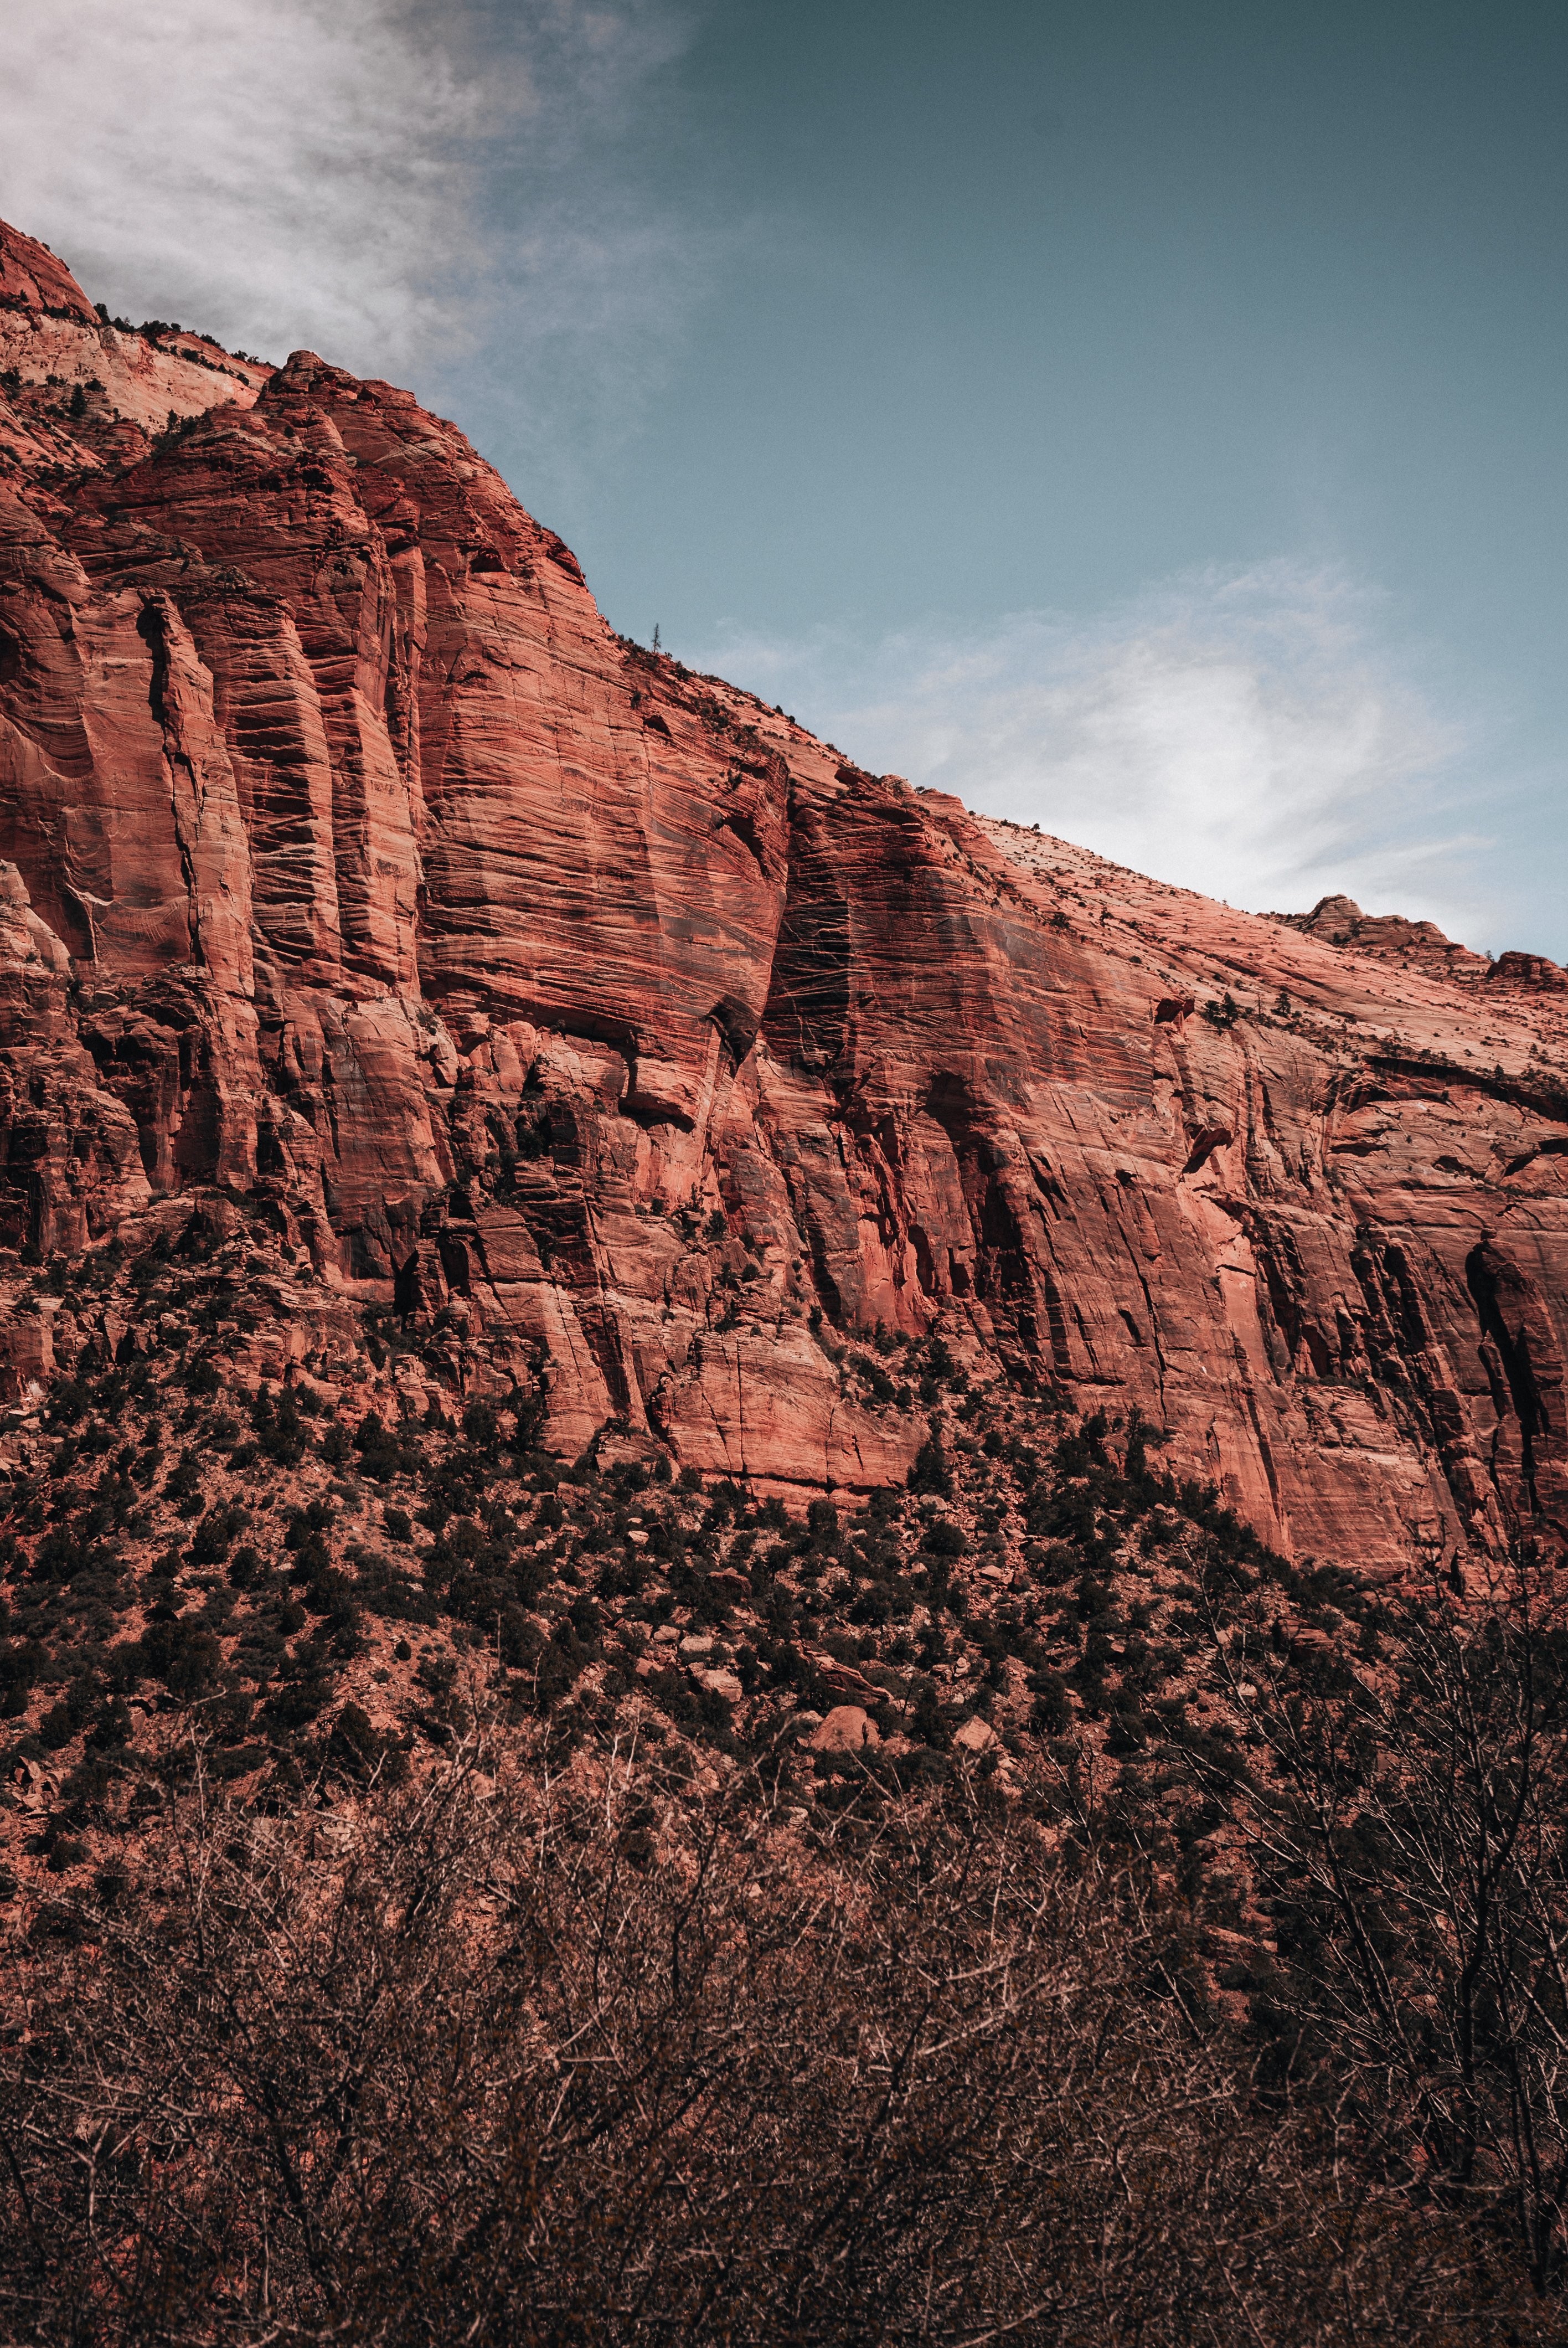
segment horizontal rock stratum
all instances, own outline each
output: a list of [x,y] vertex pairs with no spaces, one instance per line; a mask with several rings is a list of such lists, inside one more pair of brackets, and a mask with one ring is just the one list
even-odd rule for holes
[[[143,1231],[195,1194],[260,1203],[315,1262],[320,1320],[252,1339],[249,1374],[332,1373],[333,1336],[370,1300],[423,1317],[453,1387],[493,1395],[542,1381],[550,1445],[573,1454],[605,1430],[705,1470],[859,1490],[902,1476],[925,1429],[856,1341],[938,1325],[973,1378],[1005,1373],[1167,1429],[1173,1466],[1213,1480],[1279,1550],[1390,1573],[1565,1520],[1568,1102],[1563,973],[1531,955],[1488,964],[1425,924],[1366,917],[1345,898],[1293,919],[1241,914],[856,767],[758,699],[616,636],[571,556],[456,430],[402,391],[297,352],[275,371],[179,329],[117,326],[40,245],[0,228],[0,1257],[9,1398],[23,1424],[63,1334],[30,1296],[39,1262]],[[131,1343],[119,1327],[75,1331],[66,1347]]]

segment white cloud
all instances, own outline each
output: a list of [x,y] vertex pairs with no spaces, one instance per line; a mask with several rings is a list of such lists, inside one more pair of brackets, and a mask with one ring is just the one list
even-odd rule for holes
[[[680,24],[655,0],[8,0],[0,93],[0,213],[56,248],[96,297],[133,316],[169,315],[272,356],[302,345],[367,373],[436,365],[482,329],[507,281],[535,289],[544,331],[559,332],[573,284],[586,287],[600,324],[617,287],[643,301],[657,233],[593,195],[594,174],[572,169],[583,143],[611,139],[646,75],[681,45]],[[529,236],[513,244],[493,201],[497,173],[531,213]]]
[[956,794],[974,808],[1032,823],[1129,866],[1255,910],[1299,910],[1339,890],[1373,910],[1427,914],[1460,936],[1489,937],[1497,913],[1479,870],[1490,841],[1453,780],[1465,730],[1436,708],[1388,644],[1381,598],[1339,575],[1282,561],[1246,571],[1187,575],[1085,626],[1039,612],[1015,614],[985,632],[907,631],[867,644],[824,633],[801,644],[778,644],[739,634],[697,657],[787,706],[867,764]]

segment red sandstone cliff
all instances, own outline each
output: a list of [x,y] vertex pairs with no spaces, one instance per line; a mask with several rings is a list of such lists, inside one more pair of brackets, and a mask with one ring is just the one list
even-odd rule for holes
[[1565,980],[1526,956],[1488,965],[1421,924],[1369,921],[1342,899],[1293,922],[1236,913],[853,767],[754,698],[616,638],[562,542],[529,517],[458,431],[386,383],[360,381],[302,352],[275,373],[184,333],[133,334],[103,320],[52,254],[0,228],[0,1286],[14,1428],[61,1350],[157,1342],[146,1332],[65,1328],[17,1305],[38,1257],[138,1231],[193,1189],[261,1200],[320,1268],[322,1309],[251,1341],[251,1375],[299,1368],[374,1387],[352,1308],[374,1299],[429,1317],[447,1379],[482,1392],[542,1378],[551,1442],[574,1452],[609,1421],[704,1468],[862,1488],[903,1472],[923,1428],[842,1364],[835,1334],[943,1324],[978,1373],[1001,1365],[1167,1426],[1173,1464],[1210,1475],[1279,1547],[1376,1570],[1568,1517]]

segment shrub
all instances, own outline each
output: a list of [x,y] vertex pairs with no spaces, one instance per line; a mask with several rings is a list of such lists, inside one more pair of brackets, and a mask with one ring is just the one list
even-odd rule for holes
[[[14,2255],[0,2275],[6,2333],[36,2342],[343,2336],[391,2343],[548,2341],[952,2340],[1000,2335],[1086,2348],[1286,2338],[1316,2348],[1364,2339],[1559,2338],[1554,2310],[1466,2254],[1466,2225],[1349,2163],[1355,2137],[1284,2087],[1260,2105],[1228,2024],[1179,1997],[1179,1919],[1092,1849],[1060,1869],[1044,1837],[955,1790],[912,1796],[867,1849],[848,1818],[785,1866],[753,1817],[700,1798],[677,1776],[589,1792],[476,1783],[459,1764],[427,1788],[362,1790],[332,1834],[317,1819],[250,1819],[210,1787],[150,1829],[142,1872],[162,1888],[157,1912],[92,1889],[27,1903],[28,2037],[1,2051]],[[378,1737],[361,1708],[343,1705],[324,1742],[330,1771],[364,1786]]]
[[464,1411],[462,1424],[465,1438],[471,1446],[483,1450],[492,1449],[498,1439],[499,1425],[496,1410],[487,1402],[476,1401],[467,1405]]
[[360,1457],[363,1472],[374,1480],[385,1482],[397,1473],[415,1472],[422,1463],[419,1455],[385,1426],[378,1413],[373,1410],[365,1414],[353,1440]]
[[951,1497],[952,1480],[944,1452],[937,1439],[930,1437],[921,1445],[907,1480],[907,1489],[913,1494],[929,1494],[943,1498]]
[[260,1389],[252,1411],[252,1422],[261,1451],[275,1464],[285,1468],[297,1466],[304,1454],[306,1438],[293,1391],[285,1387],[275,1398],[264,1384]]

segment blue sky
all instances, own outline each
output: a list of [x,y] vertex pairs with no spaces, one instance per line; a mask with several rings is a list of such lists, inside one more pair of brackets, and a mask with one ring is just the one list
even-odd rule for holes
[[0,211],[56,243],[114,306],[180,316],[274,355],[300,342],[406,382],[460,419],[530,507],[572,541],[612,623],[757,687],[855,754],[1237,902],[1286,908],[1341,886],[1373,908],[1429,912],[1473,943],[1568,953],[1560,868],[1568,800],[1564,434],[1568,352],[1568,9],[1543,6],[1142,5],[845,0],[535,0],[425,8],[382,0],[64,0],[8,36],[19,58],[0,107]]

